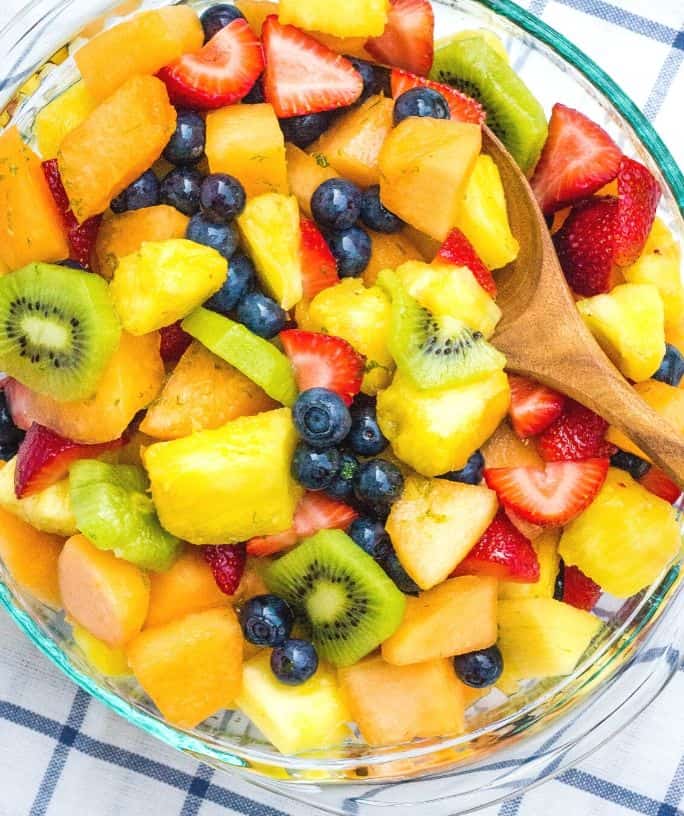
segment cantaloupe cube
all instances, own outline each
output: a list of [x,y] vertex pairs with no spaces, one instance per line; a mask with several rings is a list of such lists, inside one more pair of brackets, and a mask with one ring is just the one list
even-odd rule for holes
[[285,146],[288,180],[291,192],[296,198],[301,209],[307,216],[312,217],[310,204],[312,195],[318,187],[325,181],[338,176],[325,157],[311,155],[293,144],[287,142]]
[[456,655],[487,648],[497,641],[497,582],[494,578],[482,576],[463,576],[450,579],[417,597],[407,597],[406,609],[404,618],[398,630],[381,645],[382,656],[389,663],[400,666]]
[[560,530],[547,528],[531,543],[539,559],[540,575],[538,581],[531,583],[523,583],[508,581],[499,581],[499,599],[543,598],[553,598],[557,575],[559,570],[560,560],[558,552],[558,544],[560,537]]
[[75,643],[79,647],[88,663],[102,674],[108,677],[123,677],[131,674],[124,648],[113,648],[92,635],[89,631],[74,622],[72,626],[72,635]]
[[371,256],[368,264],[363,274],[364,283],[368,286],[374,285],[380,272],[385,269],[395,269],[410,260],[422,261],[423,257],[417,247],[413,244],[405,231],[392,234],[379,233],[372,230],[367,230],[371,238]]
[[276,2],[269,2],[269,0],[236,0],[235,5],[242,13],[247,20],[254,33],[260,38],[263,24],[268,16],[273,15],[278,15],[279,11],[279,4]]
[[149,581],[144,572],[132,564],[116,557],[111,552],[98,550],[85,536],[77,535],[67,541],[59,557],[58,566],[59,585],[65,612],[96,637],[112,647],[121,647],[133,639],[141,630],[147,614],[149,601]]
[[211,173],[228,173],[238,178],[243,185],[248,196],[257,196],[264,193],[280,193],[287,195],[289,191],[285,153],[284,137],[272,106],[265,103],[254,105],[237,105],[225,107],[209,113],[206,119],[206,153]]
[[16,498],[15,485],[15,476],[17,461],[17,456],[5,464],[0,471],[0,507],[37,530],[63,539],[73,535],[77,532],[76,520],[70,504],[68,479],[63,479],[39,492],[21,499]]
[[382,34],[387,23],[389,4],[388,0],[346,0],[342,14],[340,7],[328,0],[279,0],[279,19],[284,24],[291,24],[303,29],[316,30],[340,37],[376,37]]
[[243,643],[242,632],[234,610],[230,606],[191,614],[167,624],[146,629],[127,646],[127,653],[129,664],[137,680],[167,720],[178,727],[192,728],[216,712],[231,705],[240,691],[242,680]]
[[441,242],[436,240],[407,223],[403,231],[408,238],[418,249],[425,260],[431,262],[437,255],[441,247]]
[[82,123],[95,107],[95,102],[88,91],[84,82],[80,80],[58,96],[42,109],[36,117],[34,128],[38,148],[44,160],[56,157],[60,146],[66,134]]

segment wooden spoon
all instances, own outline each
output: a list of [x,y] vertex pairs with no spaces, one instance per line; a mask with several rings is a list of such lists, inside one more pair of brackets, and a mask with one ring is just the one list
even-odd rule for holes
[[492,342],[506,355],[508,370],[534,379],[569,396],[590,409],[621,430],[682,488],[684,488],[684,439],[673,426],[643,401],[603,352],[582,320],[561,268],[546,224],[527,179],[500,141],[484,126],[483,131],[483,149],[497,164],[506,192],[511,230],[521,245],[517,259],[497,274],[498,295],[497,302],[504,314]]

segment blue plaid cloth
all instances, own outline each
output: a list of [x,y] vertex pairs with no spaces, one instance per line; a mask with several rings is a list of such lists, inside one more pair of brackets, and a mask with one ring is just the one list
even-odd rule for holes
[[[25,640],[4,613],[0,613],[0,641],[3,645],[0,673],[0,816],[147,816],[153,809],[167,816],[218,816],[227,812],[255,816],[281,816],[312,813],[310,808],[297,805],[215,771],[150,739],[77,690]],[[637,813],[649,816],[684,816],[684,674],[681,670],[655,704],[639,719],[588,761],[517,799],[486,811],[486,816],[537,816],[551,811],[558,816],[617,816]],[[684,167],[684,140],[681,135],[684,94],[684,0],[527,0],[522,4],[575,42],[613,76],[654,123],[680,164]],[[21,5],[20,0],[2,0],[0,23]]]

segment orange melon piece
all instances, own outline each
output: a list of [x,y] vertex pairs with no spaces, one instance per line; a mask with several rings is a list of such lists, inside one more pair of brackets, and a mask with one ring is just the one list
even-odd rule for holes
[[310,217],[312,217],[310,205],[312,195],[321,183],[329,179],[338,177],[337,173],[323,156],[310,155],[293,144],[287,142],[285,146],[289,187],[292,193],[297,199],[301,210]]
[[97,549],[85,536],[77,535],[66,541],[58,560],[58,575],[60,592],[66,613],[90,633],[111,647],[118,648],[132,640],[141,630],[147,615],[149,600],[149,582],[145,573],[133,564],[118,558],[110,552]]
[[58,154],[58,163],[63,183],[75,216],[81,221],[107,210],[110,201],[153,164],[163,151],[175,129],[176,111],[170,103],[166,89],[161,80],[151,76],[134,76],[122,84],[112,95],[98,105],[84,122],[65,136]]
[[228,606],[192,614],[166,624],[147,629],[130,643],[127,650],[129,664],[138,681],[168,721],[180,727],[192,728],[214,713],[229,706],[240,691],[242,680],[243,643],[242,632],[234,610]]
[[62,606],[57,573],[58,559],[64,543],[62,538],[41,532],[4,509],[0,509],[0,557],[11,575],[19,586],[26,590],[43,603],[56,608]]
[[164,204],[126,212],[104,219],[99,229],[91,261],[94,270],[107,279],[111,279],[119,263],[119,259],[138,251],[144,241],[156,242],[172,239],[184,238],[189,219],[173,207]]
[[133,76],[154,75],[164,66],[185,54],[199,50],[204,42],[203,30],[196,12],[185,4],[141,13],[99,34],[77,51],[75,55],[76,64],[92,97],[98,101],[107,98]]
[[370,260],[363,274],[364,283],[368,286],[374,285],[380,272],[385,269],[396,269],[407,261],[412,260],[424,261],[423,256],[403,231],[395,234],[389,234],[379,233],[371,230],[367,230],[372,239],[371,254]]
[[352,56],[367,60],[372,61],[373,57],[366,51],[365,47],[368,37],[341,37],[317,31],[307,31],[306,33],[328,48],[336,53],[346,56]]
[[278,15],[279,11],[279,4],[276,2],[270,2],[267,0],[236,0],[235,5],[241,12],[247,20],[254,33],[260,38],[263,24],[268,16],[273,15]]
[[421,253],[424,259],[428,262],[434,260],[441,247],[441,243],[423,232],[410,225],[405,225],[403,232],[406,236]]
[[532,439],[521,440],[513,430],[508,420],[504,420],[489,439],[485,442],[481,449],[487,468],[533,467],[542,468],[544,464]]
[[69,257],[69,246],[61,215],[53,199],[43,173],[40,159],[22,140],[16,127],[10,127],[0,135],[0,262],[10,270],[16,270],[33,261],[56,261]]

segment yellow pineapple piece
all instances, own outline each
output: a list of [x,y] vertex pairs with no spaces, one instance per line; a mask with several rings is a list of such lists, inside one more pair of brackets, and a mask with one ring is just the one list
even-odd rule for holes
[[269,15],[279,15],[279,3],[268,0],[236,0],[235,5],[245,17],[255,34],[260,37],[263,24]]
[[319,31],[307,31],[306,33],[331,50],[346,57],[350,56],[371,61],[374,59],[364,47],[368,41],[366,37],[339,37]]
[[555,584],[559,569],[560,559],[558,552],[558,544],[560,536],[560,529],[545,529],[537,539],[531,542],[538,558],[540,569],[540,577],[536,583],[523,583],[504,581],[499,581],[499,598],[509,600],[527,598],[552,598],[554,594]]
[[387,22],[389,6],[388,0],[346,0],[342,11],[340,6],[327,0],[279,0],[279,18],[281,23],[294,25],[300,28],[314,30],[341,37],[376,37],[382,34]]
[[684,312],[683,312],[679,321],[679,322],[673,325],[666,325],[666,342],[675,346],[678,350],[684,354]]
[[80,649],[88,663],[104,676],[111,677],[123,677],[131,674],[124,648],[110,646],[90,633],[87,629],[74,622],[72,626],[72,635],[75,643]]
[[77,531],[76,520],[71,508],[69,493],[69,479],[64,479],[39,492],[22,499],[17,499],[15,491],[15,474],[17,461],[16,456],[0,468],[0,507],[21,519],[40,531],[64,537],[73,536]]
[[77,127],[85,120],[95,107],[95,102],[90,95],[83,81],[79,80],[69,88],[45,106],[36,117],[34,128],[38,149],[44,160],[56,157],[65,135]]
[[386,269],[395,269],[408,261],[422,261],[424,257],[411,241],[404,230],[394,234],[386,234],[367,229],[367,231],[371,238],[371,256],[368,264],[363,274],[363,282],[369,287],[374,285],[380,272]]
[[310,204],[312,195],[318,187],[325,181],[338,176],[325,157],[311,155],[293,144],[286,142],[285,151],[287,166],[288,181],[291,192],[297,199],[300,208],[307,216],[312,217]]

